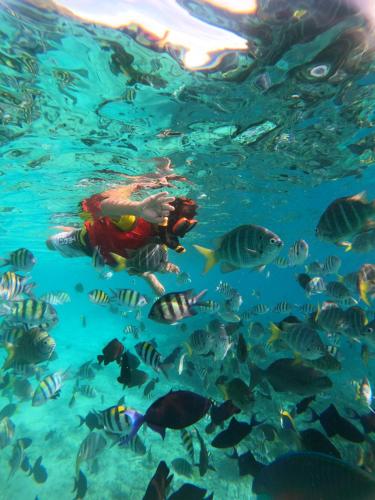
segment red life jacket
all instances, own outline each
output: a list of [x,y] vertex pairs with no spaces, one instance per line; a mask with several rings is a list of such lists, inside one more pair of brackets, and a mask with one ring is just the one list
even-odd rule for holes
[[126,258],[130,256],[128,250],[136,250],[148,244],[157,233],[153,224],[141,218],[136,219],[134,227],[129,231],[124,231],[120,229],[113,223],[109,217],[101,217],[92,221],[86,221],[84,225],[87,231],[92,249],[98,247],[107,264],[115,266],[115,260],[111,257],[110,252],[111,252]]

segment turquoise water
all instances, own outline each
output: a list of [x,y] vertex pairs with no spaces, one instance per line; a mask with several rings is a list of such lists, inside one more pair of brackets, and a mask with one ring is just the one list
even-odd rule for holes
[[[194,243],[214,249],[214,240],[240,224],[257,224],[268,228],[283,238],[283,257],[295,240],[305,239],[311,250],[306,263],[335,255],[342,259],[341,276],[358,269],[364,263],[374,263],[374,251],[358,255],[317,239],[314,231],[321,214],[334,199],[366,191],[369,200],[375,199],[374,142],[375,63],[370,20],[331,0],[323,18],[316,2],[305,1],[303,18],[275,17],[283,9],[274,2],[260,3],[258,16],[237,16],[196,3],[180,3],[216,26],[229,27],[258,48],[238,56],[230,67],[226,59],[211,71],[190,71],[165,51],[157,51],[139,44],[125,32],[88,24],[19,2],[5,2],[0,9],[1,48],[0,55],[0,256],[26,246],[38,260],[31,273],[36,298],[47,292],[66,291],[72,302],[56,307],[60,323],[50,332],[56,341],[57,359],[49,362],[46,374],[69,368],[71,375],[63,385],[60,397],[37,408],[8,391],[0,397],[1,408],[11,401],[17,404],[14,436],[0,455],[1,499],[71,499],[77,450],[89,431],[86,426],[78,427],[79,419],[93,409],[100,411],[116,404],[124,394],[126,405],[144,413],[152,401],[174,389],[190,390],[222,402],[223,396],[214,383],[221,370],[211,357],[203,359],[214,369],[206,389],[196,371],[192,378],[173,367],[168,380],[161,378],[149,400],[143,396],[143,388],[123,389],[116,380],[120,369],[114,362],[96,373],[95,380],[87,382],[98,391],[94,400],[79,394],[73,407],[69,406],[79,366],[100,354],[103,347],[114,337],[122,339],[124,326],[140,324],[133,312],[125,317],[90,302],[87,293],[93,289],[132,288],[153,297],[144,280],[121,271],[108,280],[101,279],[89,258],[67,259],[47,249],[44,241],[57,231],[54,226],[81,226],[77,203],[91,195],[128,182],[121,175],[133,176],[155,171],[158,158],[169,158],[176,173],[189,179],[166,189],[174,196],[186,195],[198,201],[198,225],[182,241],[188,252],[181,255],[169,251],[170,260],[191,276],[191,285],[178,284],[174,275],[159,275],[168,293],[192,286],[196,292],[208,288],[207,298],[221,302],[225,299],[216,290],[219,281],[226,281],[244,297],[241,312],[260,302],[272,310],[256,319],[268,327],[269,321],[279,321],[283,316],[272,311],[273,306],[284,299],[292,304],[321,303],[327,296],[306,297],[295,278],[304,265],[282,269],[271,263],[261,274],[245,269],[223,275],[218,266],[203,276],[203,259],[193,247]],[[86,461],[80,465],[88,480],[87,499],[141,499],[160,460],[165,460],[170,468],[173,458],[189,458],[181,443],[179,431],[168,430],[165,442],[148,428],[139,432],[148,450],[145,456],[113,446],[109,438],[93,472]],[[189,481],[208,490],[216,499],[253,498],[250,475],[239,479],[236,461],[228,459],[227,452],[210,446],[213,436],[204,433],[209,417],[198,423],[216,470],[188,479],[174,472],[173,491]],[[314,408],[320,412],[333,401],[342,413],[347,405],[359,409],[352,381],[374,380],[374,359],[366,366],[359,355],[363,341],[353,342],[340,335],[341,371],[328,374],[334,383],[331,391],[318,395]],[[133,354],[136,342],[156,338],[158,349],[164,356],[183,343],[195,329],[205,327],[212,317],[202,313],[185,320],[187,333],[177,326],[161,325],[147,319],[149,304],[141,313],[146,328],[137,341],[128,335],[124,343]],[[20,469],[9,479],[9,462],[16,439],[31,437],[32,445],[25,451],[32,465],[41,454],[49,477],[42,485]],[[279,409],[291,406],[302,397],[271,391],[271,400],[256,395],[253,407],[237,417],[247,421],[253,413],[279,429]],[[267,462],[294,448],[284,443],[263,450],[263,434],[256,428],[237,451],[258,450],[258,459]],[[333,439],[346,461],[358,465],[361,446],[337,438]],[[242,144],[237,138],[241,132],[272,121],[272,130]],[[264,368],[289,352],[266,352],[266,359],[252,361]],[[259,342],[248,334],[248,321],[244,321],[241,331],[249,345],[266,344],[266,334]],[[234,344],[223,367],[226,374],[232,373],[231,359],[237,357]],[[249,369],[244,364],[236,375],[249,383]],[[327,74],[316,79],[310,72],[321,64]],[[293,13],[303,8],[291,1],[282,3]],[[182,134],[169,137],[157,137],[166,128]],[[371,321],[374,307],[359,303]],[[84,293],[76,292],[75,284],[83,283]],[[375,471],[374,461],[369,460],[366,470]],[[304,429],[303,415],[296,420],[300,429]],[[150,379],[156,374],[142,363]],[[197,457],[199,450],[198,440],[193,439]],[[32,377],[33,390],[40,383]],[[44,439],[49,431],[55,431],[50,439]],[[0,349],[3,360],[7,351]]]

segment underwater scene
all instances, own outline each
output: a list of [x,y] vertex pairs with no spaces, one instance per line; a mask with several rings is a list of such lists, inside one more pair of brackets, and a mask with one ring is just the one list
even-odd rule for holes
[[285,500],[375,500],[375,404],[372,391],[375,378],[375,5],[369,0],[124,0],[111,3],[98,0],[3,0],[0,9],[0,499],[9,500],[143,500],[256,499]]

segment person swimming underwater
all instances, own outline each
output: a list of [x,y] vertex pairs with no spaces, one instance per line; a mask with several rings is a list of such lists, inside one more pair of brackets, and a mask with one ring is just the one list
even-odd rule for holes
[[[136,201],[130,199],[131,195],[140,190],[143,186],[139,184],[132,184],[93,195],[80,203],[81,215],[85,220],[83,228],[70,228],[47,239],[46,243],[49,250],[56,250],[64,257],[93,256],[95,249],[99,249],[105,263],[117,270],[122,270],[125,266],[118,263],[122,260],[131,259],[138,252],[148,244],[163,245],[180,253],[185,251],[179,240],[197,224],[195,217],[197,206],[195,202],[189,198],[169,196],[167,192],[163,192],[149,196],[142,200]],[[163,286],[152,272],[146,269],[141,272],[129,269],[129,274],[136,274],[144,278],[159,296],[165,291]],[[179,267],[168,262],[158,271],[163,272],[179,273]]]

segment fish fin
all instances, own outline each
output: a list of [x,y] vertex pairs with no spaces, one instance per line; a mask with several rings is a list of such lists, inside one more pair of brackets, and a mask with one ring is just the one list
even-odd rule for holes
[[193,245],[196,250],[205,257],[206,260],[204,270],[203,272],[206,273],[216,264],[218,260],[216,255],[216,251],[197,245]]
[[6,350],[8,355],[2,367],[2,370],[7,370],[12,364],[14,360],[15,356],[15,348],[13,344],[11,344],[7,343],[5,347]]
[[348,252],[352,250],[352,244],[348,242],[344,242],[346,243],[342,245],[346,247],[345,249],[345,252]]
[[189,343],[188,342],[184,342],[183,345],[185,346],[189,356],[191,356],[193,351]]
[[266,371],[258,367],[254,364],[250,362],[249,361],[248,365],[251,377],[249,388],[251,390],[253,390],[255,386],[256,386],[262,381],[266,374]]
[[269,346],[273,344],[274,342],[280,338],[281,330],[275,323],[271,322],[270,325],[271,337],[268,339],[267,344]]
[[[4,267],[10,264],[10,260],[5,258],[0,258],[0,263],[0,267]],[[2,260],[3,262],[2,264],[1,262]]]
[[300,353],[298,352],[294,352],[294,358],[295,358],[293,363],[294,367],[295,365],[299,365],[302,364],[302,357]]
[[148,428],[149,426],[153,431],[159,433],[163,440],[165,439],[166,432],[166,429],[163,427],[158,426],[153,424],[148,424]]
[[199,303],[198,302],[201,297],[207,293],[208,289],[204,289],[191,299],[190,303],[199,305]]
[[80,419],[80,422],[78,426],[79,427],[81,427],[85,422],[85,418],[79,415],[76,416]]
[[218,386],[217,386],[222,393],[223,397],[224,400],[228,400],[229,398],[226,386],[224,385],[226,384],[218,384]]
[[132,414],[127,413],[131,421],[131,428],[129,434],[123,438],[118,443],[120,447],[126,447],[129,443],[137,434],[140,428],[143,424],[145,422],[145,418],[144,415],[134,411]]
[[357,194],[352,196],[350,199],[353,200],[366,202],[367,200],[367,195],[365,190]]
[[117,265],[112,268],[117,272],[119,272],[127,268],[127,259],[117,254],[116,253],[110,252],[111,257],[114,259]]
[[99,364],[101,364],[104,360],[104,356],[102,355],[97,355],[97,359]]
[[235,271],[239,269],[239,267],[233,265],[227,262],[223,262],[220,267],[220,269],[222,273],[227,273]]
[[351,249],[352,245],[349,241],[345,241],[341,242],[336,242],[336,245],[342,247],[343,247],[345,248],[350,247]]
[[369,306],[370,306],[370,303],[368,298],[367,295],[369,288],[369,286],[368,282],[363,280],[359,280],[359,294],[362,300]]
[[165,364],[167,363],[161,363],[159,366],[161,371],[166,378],[169,379],[169,378],[167,370],[171,368],[173,365],[173,363]]
[[3,316],[9,314],[11,310],[11,306],[8,304],[3,303],[5,304],[0,304],[0,316]]
[[259,272],[263,272],[265,270],[266,266],[267,265],[260,265],[262,266],[258,266],[254,268],[255,270]]
[[255,255],[259,255],[259,251],[258,253],[257,251],[250,248],[245,248],[245,251],[250,254]]

